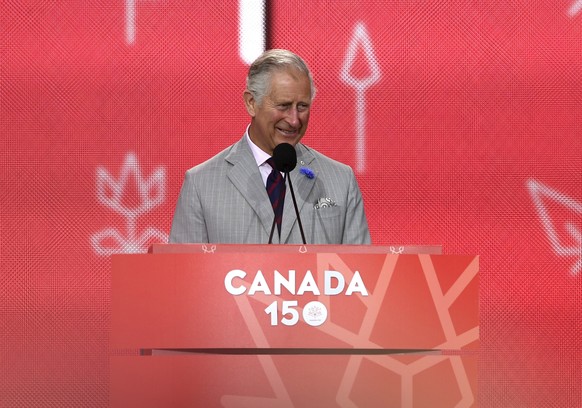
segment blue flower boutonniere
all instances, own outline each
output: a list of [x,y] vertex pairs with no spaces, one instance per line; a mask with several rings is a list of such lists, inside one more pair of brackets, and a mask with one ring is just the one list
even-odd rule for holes
[[300,173],[306,176],[307,178],[312,179],[315,177],[314,171],[307,167],[301,167],[300,169]]

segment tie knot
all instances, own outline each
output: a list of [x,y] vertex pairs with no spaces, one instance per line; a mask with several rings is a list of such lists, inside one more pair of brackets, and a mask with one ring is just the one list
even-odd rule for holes
[[270,157],[270,158],[266,160],[266,163],[270,165],[273,170],[277,170],[276,169],[275,163],[273,157]]

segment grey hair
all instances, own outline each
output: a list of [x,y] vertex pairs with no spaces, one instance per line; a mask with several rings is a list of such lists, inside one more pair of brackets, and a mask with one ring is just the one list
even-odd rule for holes
[[302,73],[306,74],[309,78],[311,90],[311,101],[315,96],[316,90],[311,73],[306,63],[301,57],[290,51],[282,49],[272,49],[266,51],[262,54],[251,64],[246,80],[246,86],[248,91],[252,94],[258,105],[261,105],[263,97],[269,92],[270,79],[273,72],[290,68],[295,69]]

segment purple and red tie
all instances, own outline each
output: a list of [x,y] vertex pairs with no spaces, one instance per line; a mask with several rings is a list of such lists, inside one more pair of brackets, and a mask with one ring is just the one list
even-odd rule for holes
[[273,158],[269,158],[267,162],[273,169],[267,179],[266,187],[273,209],[278,231],[280,236],[285,193],[285,186],[283,177],[280,172],[276,168]]

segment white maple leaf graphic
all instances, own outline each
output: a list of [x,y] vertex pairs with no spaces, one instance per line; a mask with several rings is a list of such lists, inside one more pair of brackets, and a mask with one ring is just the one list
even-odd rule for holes
[[[163,203],[165,198],[165,170],[162,166],[158,168],[147,178],[143,177],[140,166],[135,154],[127,153],[120,175],[117,179],[104,167],[98,167],[96,172],[97,178],[97,198],[100,203],[126,218],[126,230],[124,234],[113,227],[107,228],[93,235],[91,239],[92,245],[96,253],[100,255],[110,255],[116,253],[127,253],[146,252],[148,242],[155,241],[167,242],[167,234],[152,227],[147,228],[139,235],[137,231],[137,219],[141,216]],[[129,197],[128,186],[133,181],[137,189],[136,197]]]

